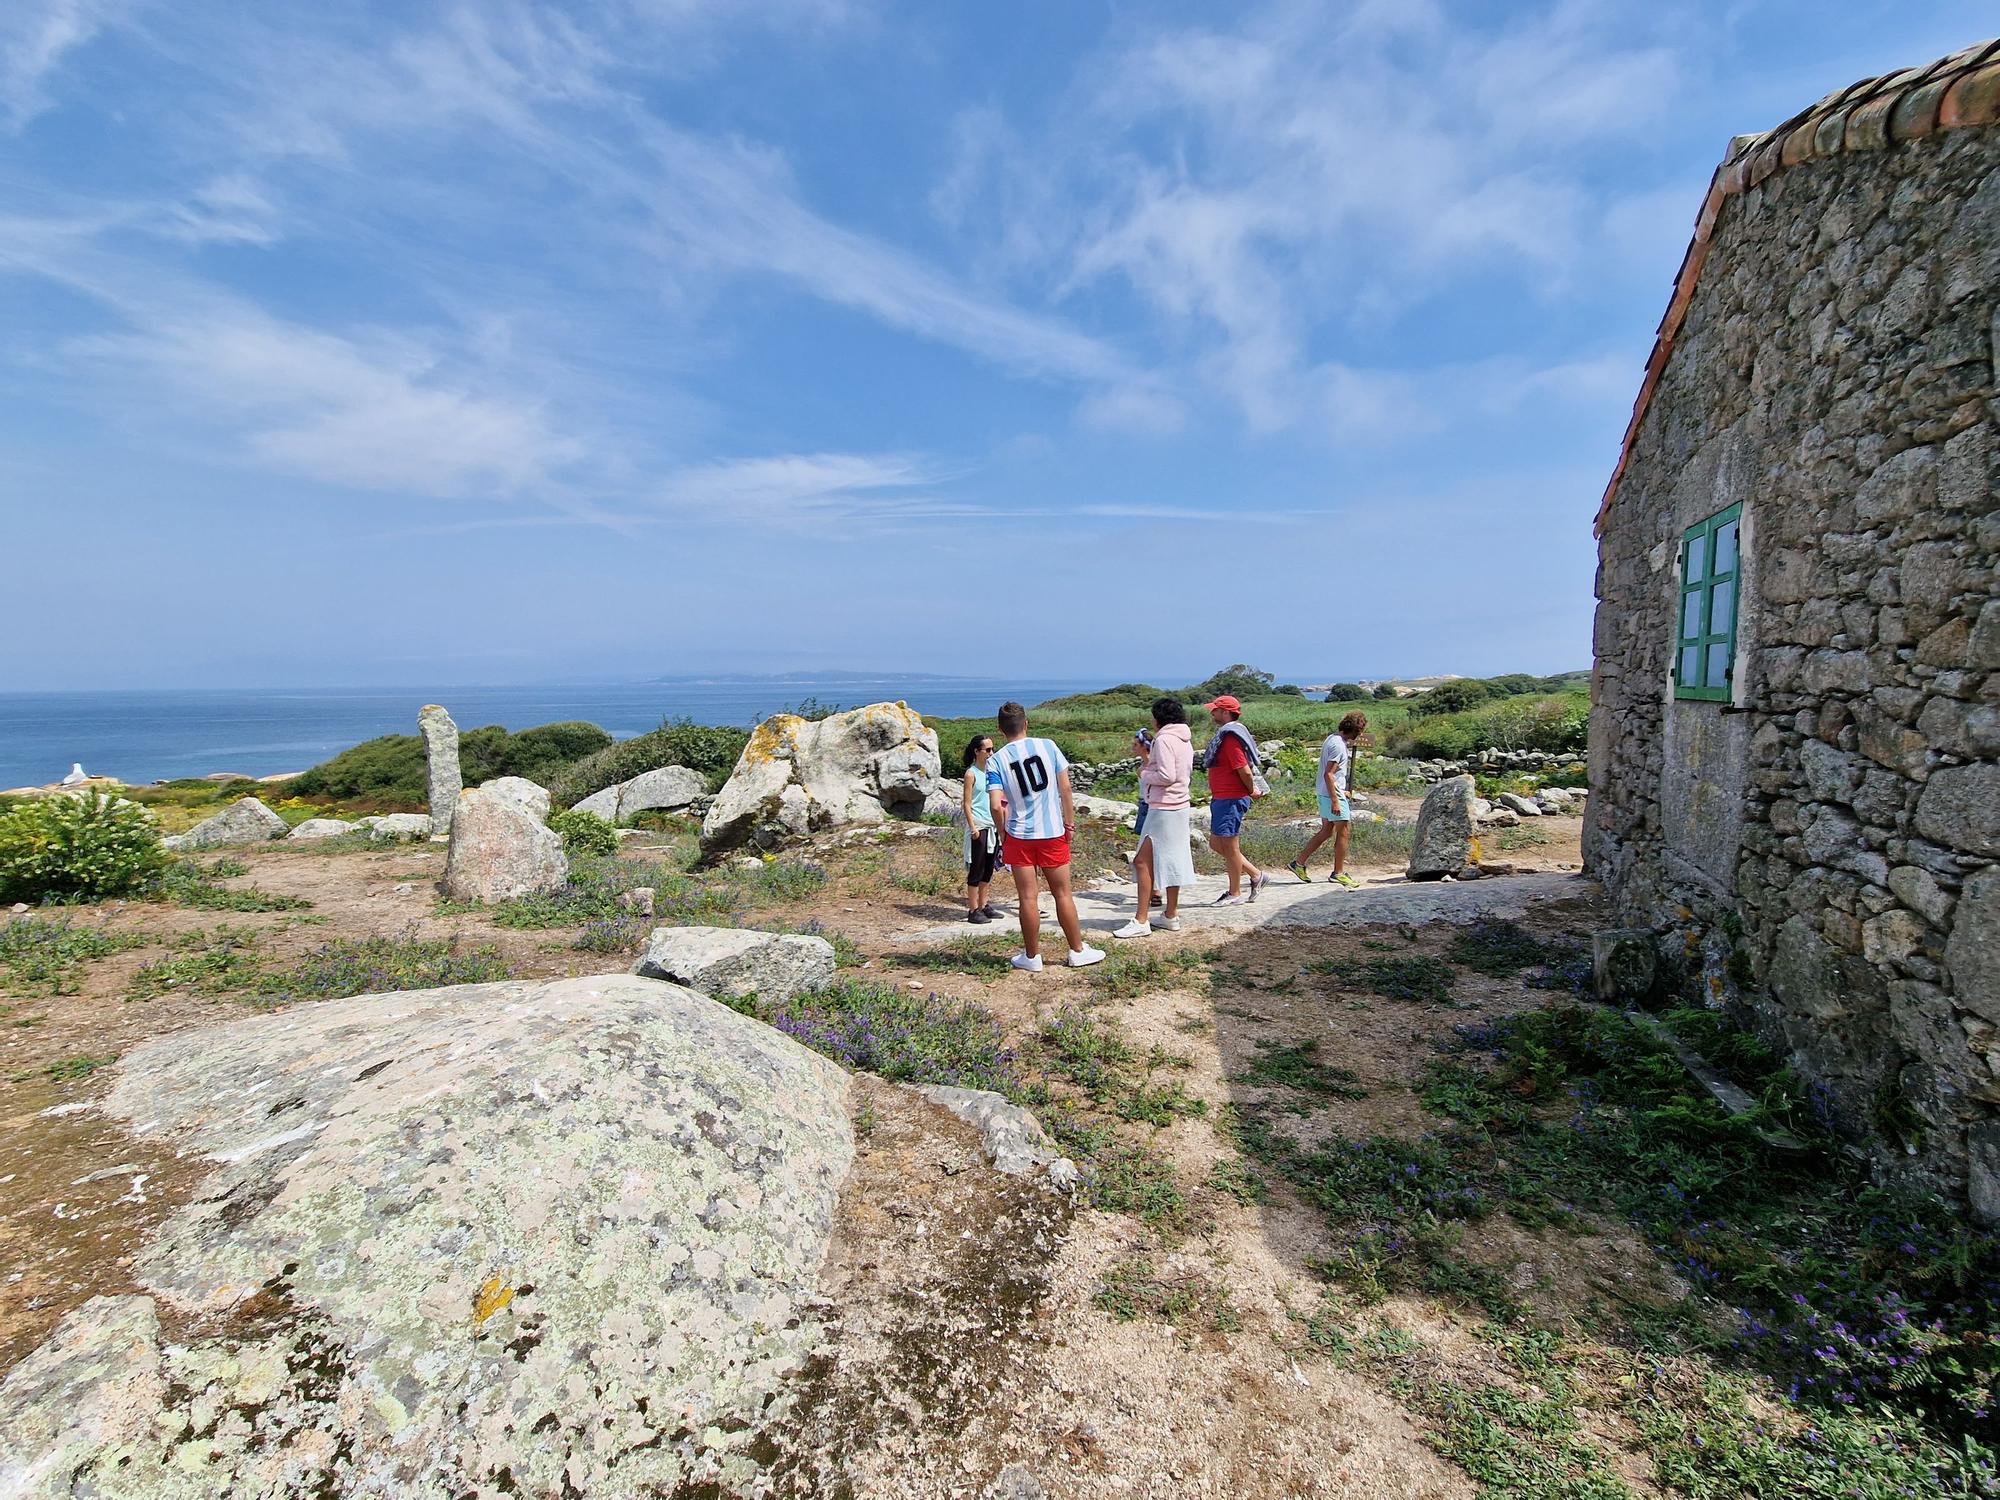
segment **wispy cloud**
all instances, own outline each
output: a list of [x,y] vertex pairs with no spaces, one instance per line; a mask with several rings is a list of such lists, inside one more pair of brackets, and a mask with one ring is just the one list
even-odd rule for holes
[[17,130],[50,104],[49,83],[68,55],[87,44],[108,22],[131,7],[122,0],[12,0],[0,13],[0,121]]
[[[1612,144],[1655,120],[1677,85],[1674,51],[1639,39],[1594,0],[1560,0],[1546,10],[1517,12],[1494,30],[1472,28],[1433,3],[1307,5],[1283,0],[1250,13],[1236,29],[1140,29],[1083,75],[1057,126],[1025,134],[984,105],[964,115],[932,207],[946,224],[985,244],[1004,236],[1017,268],[1055,270],[1073,294],[1122,285],[1153,309],[1162,344],[1193,378],[1228,397],[1255,432],[1321,426],[1328,396],[1363,412],[1375,390],[1360,390],[1337,351],[1348,333],[1373,332],[1472,279],[1509,278],[1528,296],[1548,295],[1601,245],[1602,209],[1585,169]],[[1370,431],[1362,424],[1335,424],[1335,435]],[[1406,368],[1422,368],[1426,351],[1413,349]]]

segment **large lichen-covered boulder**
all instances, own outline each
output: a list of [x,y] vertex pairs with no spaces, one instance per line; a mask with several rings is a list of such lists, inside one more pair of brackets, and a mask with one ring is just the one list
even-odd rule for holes
[[702,774],[685,766],[664,766],[641,774],[625,782],[604,788],[577,802],[572,810],[593,814],[615,824],[640,812],[651,810],[678,810],[688,806],[707,794],[707,780]]
[[919,818],[940,774],[937,738],[916,713],[900,702],[875,704],[814,721],[784,714],[765,721],[752,733],[730,777],[705,817],[701,840],[704,853],[711,856],[748,843],[770,849],[837,826]]
[[452,900],[494,902],[559,888],[568,880],[568,865],[560,837],[545,824],[550,804],[548,791],[522,778],[502,777],[461,792],[452,823],[443,885],[446,896]]
[[309,842],[341,837],[352,834],[363,834],[369,831],[358,822],[332,818],[311,818],[291,828],[286,837],[287,842]]
[[1476,794],[1474,778],[1468,774],[1443,779],[1427,793],[1419,812],[1406,874],[1413,880],[1435,879],[1455,874],[1475,862],[1474,826]]
[[221,812],[197,824],[186,832],[161,840],[165,848],[180,851],[251,845],[285,837],[289,829],[284,821],[257,797],[244,797]]
[[97,1298],[77,1310],[0,1385],[0,1494],[27,1496],[658,1495],[739,1491],[753,1476],[759,1435],[787,1414],[786,1380],[820,1340],[811,1301],[853,1148],[844,1071],[772,1030],[682,988],[627,976],[480,985],[329,1002],[159,1039],[125,1054],[106,1110],[216,1166],[192,1202],[164,1221],[132,1268],[139,1295]]
[[637,976],[674,982],[711,996],[757,994],[767,1000],[778,1001],[831,982],[837,969],[835,949],[826,939],[817,936],[707,927],[664,927],[653,930],[646,949],[630,971]]

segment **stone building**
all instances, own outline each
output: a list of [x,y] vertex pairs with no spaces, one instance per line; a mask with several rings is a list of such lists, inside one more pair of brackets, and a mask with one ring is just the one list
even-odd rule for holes
[[2000,520],[1995,351],[2000,339],[2000,41],[1839,91],[1772,131],[1733,141],[1701,209],[1597,523],[1600,551],[1586,858],[1628,924],[1652,928],[1685,982],[1740,1010],[1818,1086],[1836,1121],[1872,1149],[1886,1179],[1968,1200],[1983,1221],[2000,1221]]

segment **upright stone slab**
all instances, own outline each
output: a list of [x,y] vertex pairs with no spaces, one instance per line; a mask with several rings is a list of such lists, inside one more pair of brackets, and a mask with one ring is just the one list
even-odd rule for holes
[[1458,775],[1439,782],[1426,796],[1419,812],[1407,874],[1411,880],[1439,879],[1446,875],[1456,875],[1475,860],[1473,844],[1475,784],[1471,775]]
[[421,708],[418,721],[426,752],[428,800],[431,819],[431,837],[437,842],[448,838],[462,784],[458,747],[458,729],[447,709],[432,703]]

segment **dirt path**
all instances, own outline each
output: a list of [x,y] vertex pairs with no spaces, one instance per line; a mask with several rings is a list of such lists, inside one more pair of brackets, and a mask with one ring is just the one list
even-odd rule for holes
[[[1173,1102],[1153,1123],[1106,1115],[1118,1132],[1094,1170],[1142,1169],[1163,1209],[1060,1203],[990,1172],[964,1128],[903,1092],[862,1078],[856,1092],[868,1122],[824,1283],[838,1331],[823,1363],[807,1374],[782,1494],[824,1494],[829,1462],[856,1496],[978,1496],[1009,1465],[1017,1496],[1465,1497],[1475,1486],[1443,1457],[1381,1361],[1329,1356],[1325,1263],[1347,1246],[1286,1183],[1247,1167],[1235,1132],[1245,1110],[1290,1097],[1249,1079],[1272,1048],[1310,1045],[1353,1078],[1346,1096],[1315,1100],[1293,1123],[1303,1139],[1422,1135],[1434,1125],[1413,1092],[1435,1043],[1457,1027],[1540,1003],[1516,981],[1463,976],[1449,1004],[1386,999],[1342,975],[1379,954],[1436,955],[1470,914],[1506,910],[1544,934],[1585,928],[1593,921],[1594,886],[1555,867],[1569,851],[1554,845],[1537,872],[1462,884],[1409,884],[1378,868],[1359,892],[1278,880],[1255,906],[1202,911],[1185,932],[1119,948],[1120,962],[1159,959],[1159,969],[1021,974],[918,965],[927,949],[983,932],[1002,945],[1012,929],[955,922],[950,831],[903,831],[819,854],[829,879],[810,897],[744,912],[745,921],[833,929],[859,947],[857,974],[973,1003],[992,1016],[1024,1058],[1040,1057],[1052,1019],[1081,1017],[1119,1039],[1133,1083]],[[125,1000],[139,965],[224,922],[255,930],[261,961],[279,967],[333,938],[405,933],[494,947],[525,976],[619,971],[627,957],[576,951],[569,930],[510,931],[483,913],[437,914],[441,851],[421,846],[383,851],[252,851],[247,874],[224,883],[309,899],[307,912],[240,914],[128,905],[72,914],[150,944],[89,965],[73,994],[14,999],[0,1048],[0,1371],[88,1295],[128,1289],[131,1251],[167,1211],[200,1189],[201,1164],[146,1156],[89,1110],[103,1075],[47,1076],[71,1058],[106,1059],[147,1036],[240,1014],[241,992]],[[1497,1247],[1537,1295],[1645,1295],[1650,1256],[1614,1242],[1586,1251],[1522,1240]],[[1484,1357],[1443,1302],[1390,1295],[1341,1333],[1474,1366]],[[1112,884],[1082,898],[1093,931],[1128,915],[1131,887]]]

